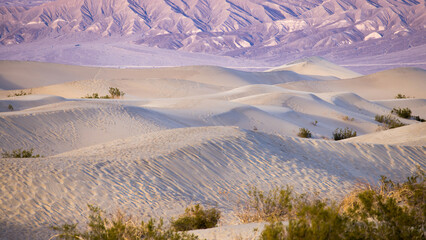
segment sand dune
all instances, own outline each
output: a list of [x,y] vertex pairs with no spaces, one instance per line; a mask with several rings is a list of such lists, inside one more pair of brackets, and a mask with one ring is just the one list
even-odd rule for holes
[[360,178],[376,181],[379,175],[384,174],[396,179],[403,179],[418,164],[424,167],[424,162],[418,160],[426,155],[423,147],[411,147],[344,143],[283,137],[243,130],[233,127],[204,127],[176,129],[157,132],[115,141],[87,148],[80,149],[53,157],[40,159],[5,159],[1,161],[0,180],[2,184],[1,205],[5,209],[2,213],[2,219],[7,216],[9,226],[25,225],[42,236],[47,232],[45,226],[53,222],[58,223],[72,219],[85,220],[80,216],[87,211],[85,205],[89,203],[96,203],[112,212],[117,206],[138,216],[172,216],[182,212],[184,207],[192,202],[202,202],[208,205],[217,205],[226,214],[222,224],[227,224],[237,221],[231,212],[237,200],[245,195],[250,184],[264,189],[275,185],[292,184],[298,190],[314,188],[327,196],[338,197],[349,190],[353,181]]
[[[224,217],[220,228],[198,233],[209,238],[234,239],[237,233],[254,226],[226,227],[239,222],[234,213],[237,201],[245,197],[250,185],[267,190],[274,186],[292,184],[299,191],[317,190],[329,198],[337,199],[349,191],[356,180],[365,179],[374,183],[382,174],[401,181],[418,165],[425,167],[425,124],[412,120],[400,119],[411,126],[376,133],[379,124],[373,119],[376,114],[387,114],[395,107],[410,107],[415,115],[426,118],[426,102],[423,91],[425,71],[417,69],[399,69],[356,78],[332,80],[338,78],[355,77],[354,73],[319,59],[306,63],[294,63],[292,70],[288,68],[267,72],[247,72],[211,66],[195,66],[157,69],[121,69],[76,67],[36,63],[4,62],[0,63],[6,73],[0,82],[4,89],[13,85],[32,91],[31,95],[6,97],[22,89],[0,91],[0,150],[7,151],[34,148],[34,152],[45,157],[30,159],[0,159],[0,223],[5,227],[0,230],[0,239],[47,239],[52,233],[47,226],[73,221],[84,222],[87,211],[86,203],[96,204],[110,212],[119,208],[141,218],[151,216],[168,218],[180,214],[188,204],[195,203],[219,207]],[[80,99],[84,95],[96,92],[104,96],[110,87],[117,87],[127,94],[121,99]],[[337,142],[330,139],[335,128],[346,128],[354,129],[360,137]],[[314,139],[297,138],[298,128],[309,128]],[[5,64],[12,68],[21,66],[29,72],[22,75],[9,74]],[[398,93],[417,97],[408,99],[392,99]],[[26,82],[32,71],[37,72],[34,79]],[[57,72],[50,72],[50,67],[57,68]],[[7,107],[13,105],[13,112]]]
[[303,59],[289,63],[279,67],[272,69],[268,71],[283,71],[281,70],[291,71],[295,72],[299,74],[307,75],[323,80],[329,80],[342,79],[353,78],[363,76],[360,74],[332,63],[325,60],[325,59],[318,57],[311,57],[309,58]]
[[343,140],[345,142],[358,143],[386,144],[400,145],[415,146],[425,146],[426,140],[426,123],[418,123],[402,127],[365,135],[357,137]]
[[362,97],[371,100],[393,99],[398,93],[418,98],[426,98],[426,92],[422,89],[426,89],[426,70],[415,68],[398,68],[356,78],[340,80],[335,80],[324,82],[318,82],[308,81],[280,84],[279,86],[290,89],[313,92],[328,92],[343,91],[356,93]]

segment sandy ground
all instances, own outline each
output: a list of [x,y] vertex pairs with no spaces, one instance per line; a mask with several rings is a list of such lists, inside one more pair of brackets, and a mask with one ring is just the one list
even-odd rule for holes
[[[45,239],[53,235],[48,226],[74,221],[85,223],[88,204],[96,204],[111,213],[119,209],[139,217],[176,217],[190,204],[201,203],[207,206],[216,206],[224,213],[219,228],[194,232],[207,239],[254,239],[263,225],[259,223],[241,225],[235,214],[236,203],[245,198],[251,185],[266,190],[276,186],[293,185],[298,192],[318,190],[323,197],[338,199],[351,190],[352,184],[360,178],[375,183],[382,174],[397,180],[403,180],[419,165],[426,168],[426,125],[413,120],[400,119],[409,126],[378,132],[378,123],[374,121],[375,114],[388,114],[393,107],[409,107],[415,115],[426,118],[425,71],[411,68],[399,69],[363,76],[318,58],[293,63],[267,72],[247,72],[218,67],[205,66],[153,69],[119,69],[82,67],[30,62],[0,62],[1,76],[0,89],[0,147],[4,152],[19,148],[30,149],[44,157],[32,159],[0,159],[0,239]],[[97,93],[106,95],[109,87],[117,87],[127,94],[121,99],[82,99],[86,94]],[[345,127],[357,130],[358,137],[342,141],[331,140],[333,130]],[[312,132],[313,139],[298,138],[297,133],[302,126]],[[22,90],[32,95],[6,97]],[[398,92],[415,98],[393,99]]]

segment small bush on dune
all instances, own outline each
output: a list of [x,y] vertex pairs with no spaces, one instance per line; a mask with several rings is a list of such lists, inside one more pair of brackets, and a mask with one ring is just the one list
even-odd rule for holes
[[23,150],[21,147],[20,149],[16,149],[11,152],[8,152],[6,151],[2,153],[2,157],[5,158],[39,158],[40,156],[39,154],[35,155],[33,155],[33,149],[27,150]]
[[9,94],[8,97],[19,96],[31,95],[32,93],[31,89],[29,92],[26,92],[22,90],[20,92],[16,92],[12,94]]
[[157,223],[155,220],[151,219],[147,222],[142,221],[140,224],[135,224],[130,217],[118,212],[113,216],[109,218],[104,217],[105,213],[98,206],[88,205],[90,211],[89,220],[86,231],[79,231],[77,228],[77,224],[67,224],[57,227],[52,227],[52,229],[60,233],[51,238],[67,239],[109,240],[115,240],[119,239],[136,240],[144,239],[155,240],[192,240],[199,239],[195,235],[177,232],[170,228],[165,227],[162,220]]
[[289,186],[285,187],[275,188],[270,191],[266,193],[261,191],[254,187],[248,193],[249,197],[248,201],[244,202],[239,205],[237,213],[237,217],[244,223],[262,221],[280,221],[286,219],[290,214],[292,209],[293,195],[293,189]]
[[312,136],[312,134],[308,129],[304,128],[299,128],[299,131],[298,136],[304,138],[311,138]]
[[393,114],[395,114],[402,118],[410,119],[411,117],[411,115],[412,111],[408,108],[393,108],[391,112]]
[[121,91],[117,88],[110,87],[109,90],[110,96],[113,98],[119,98],[125,95],[125,93]]
[[396,95],[395,98],[396,99],[400,99],[413,98],[408,96],[407,96],[403,94],[400,94],[400,93]]
[[193,206],[186,208],[185,213],[178,218],[176,220],[172,219],[171,224],[173,228],[177,231],[185,231],[199,229],[204,229],[211,228],[216,226],[220,218],[220,212],[215,208],[204,210],[203,207],[198,204]]
[[333,139],[337,141],[338,140],[346,139],[349,138],[357,136],[357,135],[356,131],[352,130],[347,127],[343,129],[341,128],[337,128],[333,133]]
[[14,109],[12,105],[10,103],[8,106],[8,110],[11,111],[15,110]]
[[375,121],[382,123],[383,123],[383,128],[386,129],[391,129],[407,125],[403,123],[398,119],[396,118],[391,115],[376,115],[375,117]]

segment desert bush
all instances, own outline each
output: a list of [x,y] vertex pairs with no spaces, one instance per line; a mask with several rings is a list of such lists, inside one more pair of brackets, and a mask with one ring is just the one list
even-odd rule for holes
[[39,154],[35,155],[33,155],[33,149],[27,150],[23,150],[21,147],[20,149],[16,149],[11,152],[8,152],[6,151],[2,153],[2,157],[5,158],[39,158],[40,156]]
[[304,138],[311,138],[312,136],[312,134],[308,129],[304,128],[299,128],[299,131],[298,136]]
[[317,126],[318,122],[316,119],[315,121],[311,122],[312,125]]
[[216,226],[219,220],[221,215],[220,211],[215,208],[208,209],[204,210],[203,207],[198,204],[187,208],[186,207],[185,213],[177,218],[176,220],[172,219],[171,224],[173,228],[177,231],[185,231],[199,229],[204,229],[211,228]]
[[283,222],[272,222],[264,227],[263,231],[261,233],[260,239],[263,240],[282,240],[286,239],[284,237],[285,229],[282,223]]
[[352,118],[349,118],[349,116],[345,116],[341,118],[345,121],[353,121],[356,119]]
[[383,127],[386,129],[391,129],[407,125],[403,123],[398,119],[389,114],[390,115],[376,115],[375,117],[375,121],[382,123],[383,123]]
[[410,98],[410,97],[403,94],[398,93],[395,97],[395,99],[403,99]]
[[99,96],[99,94],[97,93],[92,93],[92,95],[87,94],[84,98],[83,96],[82,98],[93,99],[109,99],[112,98],[108,95],[103,96]]
[[117,88],[110,87],[109,90],[109,91],[111,98],[119,98],[125,95],[125,93],[121,91]]
[[386,177],[382,176],[378,185],[360,184],[338,204],[319,198],[307,201],[301,201],[299,197],[292,203],[294,214],[289,220],[288,226],[284,228],[280,223],[272,222],[264,228],[261,239],[384,239],[425,239],[426,203],[425,205],[426,193],[425,171],[419,167],[416,172],[403,183],[396,183]]
[[15,110],[14,109],[12,105],[10,103],[8,106],[8,110],[11,111]]
[[424,122],[425,122],[425,119],[420,118],[420,116],[412,116],[412,119],[417,121]]
[[31,95],[32,93],[31,89],[29,92],[26,92],[22,90],[21,91],[13,93],[14,94],[9,94],[8,97],[19,96]]
[[279,188],[277,187],[266,193],[261,191],[254,187],[248,192],[249,197],[248,200],[239,204],[237,212],[237,216],[243,223],[263,221],[279,221],[287,219],[291,213],[292,209],[292,203],[294,198],[293,191],[292,187],[286,186],[285,188],[281,187]]
[[343,129],[341,128],[337,128],[333,133],[333,139],[337,141],[338,140],[340,140],[357,136],[357,135],[356,131],[352,130],[347,127]]
[[407,119],[411,118],[411,115],[412,111],[408,108],[393,108],[391,112],[393,114],[395,114],[402,118],[406,118]]
[[50,238],[67,239],[107,240],[127,239],[130,240],[142,239],[157,240],[194,240],[199,238],[194,235],[182,232],[177,232],[170,228],[165,227],[163,221],[161,220],[157,223],[155,220],[151,219],[147,222],[142,221],[140,224],[135,224],[130,217],[118,212],[113,216],[109,218],[105,217],[105,212],[96,206],[88,205],[90,211],[89,220],[85,231],[81,231],[77,229],[77,224],[65,224],[61,226],[52,227],[52,229],[60,233]]

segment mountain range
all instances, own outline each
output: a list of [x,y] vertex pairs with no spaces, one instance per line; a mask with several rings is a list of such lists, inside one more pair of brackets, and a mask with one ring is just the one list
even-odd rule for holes
[[62,0],[50,1],[42,0],[36,1],[24,0],[14,1],[2,0],[0,4],[0,45],[13,45],[47,39],[99,39],[115,37],[119,39],[132,39],[133,43],[144,46],[218,55],[275,61],[283,56],[324,55],[332,53],[353,57],[379,55],[406,50],[426,44],[426,9],[424,0],[199,0]]

